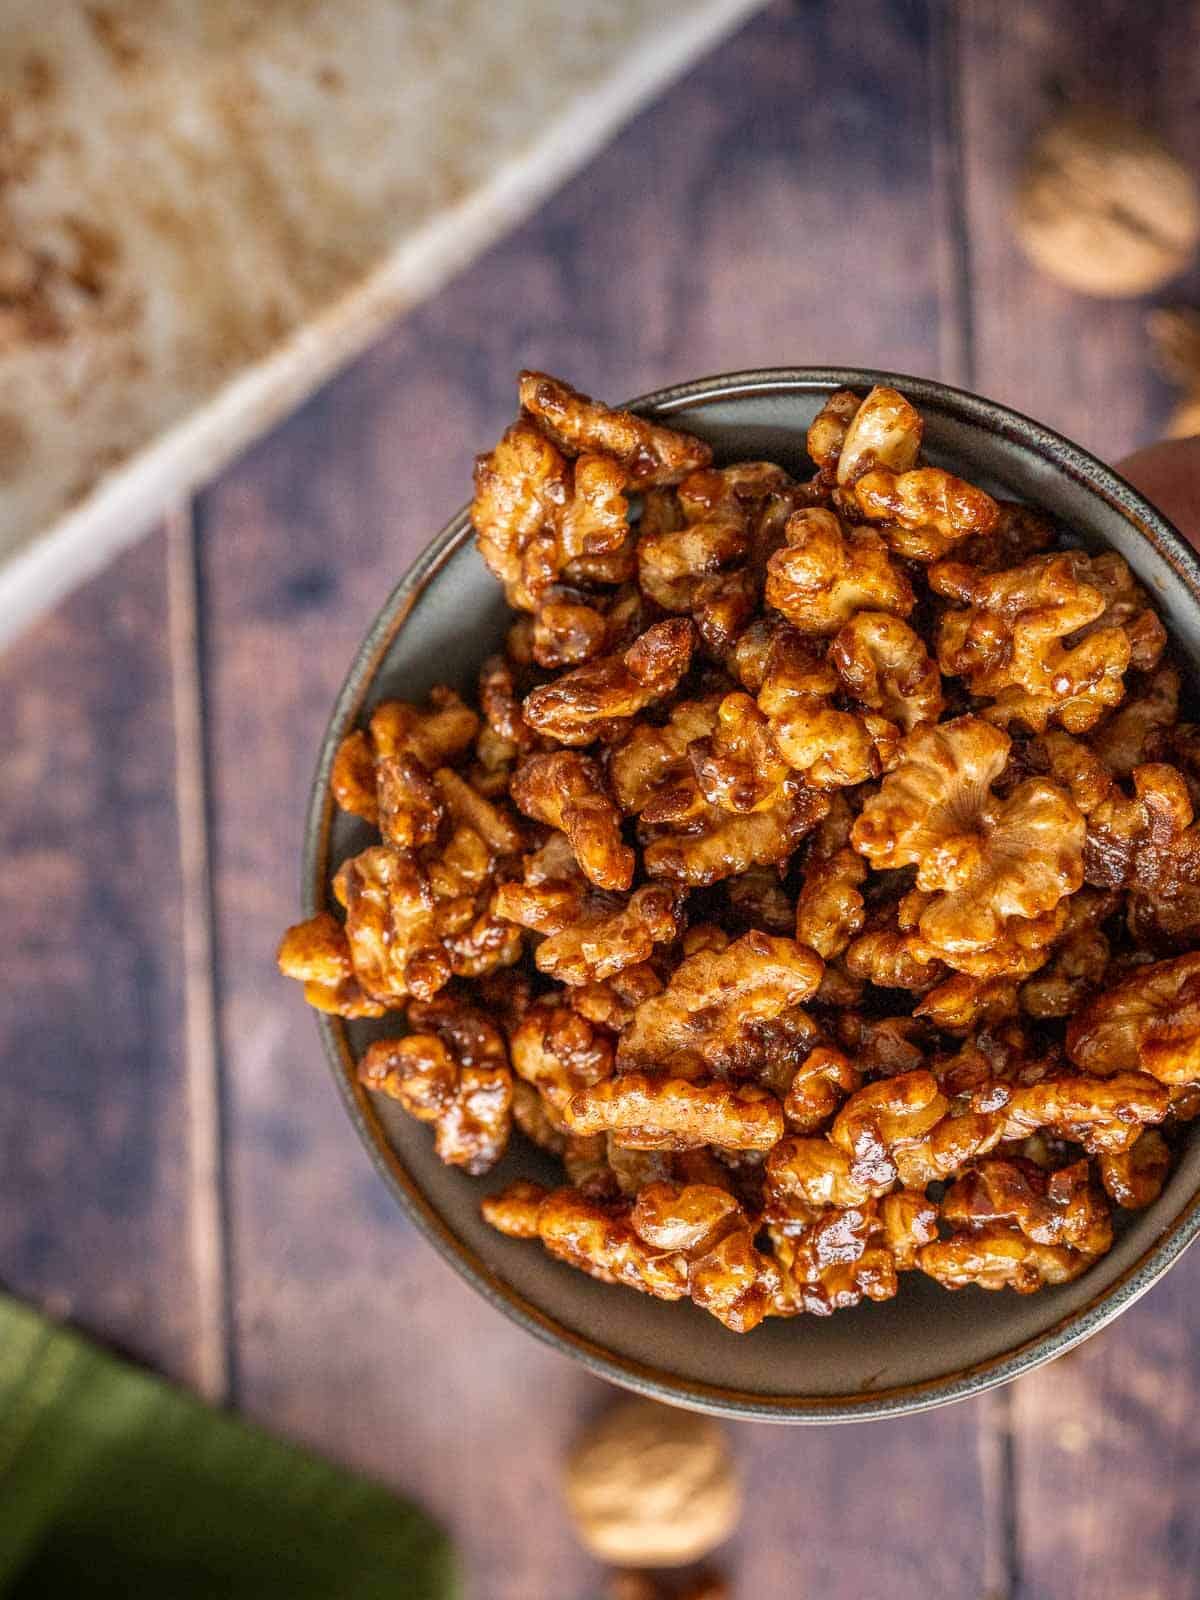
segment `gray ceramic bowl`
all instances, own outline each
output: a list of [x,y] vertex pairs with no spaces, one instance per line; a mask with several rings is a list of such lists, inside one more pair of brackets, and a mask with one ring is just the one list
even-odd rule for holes
[[[897,1299],[824,1318],[770,1321],[748,1336],[736,1336],[690,1304],[669,1304],[599,1283],[547,1257],[537,1245],[502,1238],[479,1219],[480,1197],[521,1176],[556,1183],[555,1166],[518,1136],[499,1168],[481,1181],[437,1162],[428,1129],[358,1087],[353,1064],[368,1039],[387,1028],[321,1018],[325,1048],[349,1114],[396,1199],[460,1274],[505,1314],[604,1378],[670,1402],[728,1415],[784,1422],[858,1421],[918,1410],[981,1392],[1042,1364],[1092,1335],[1136,1300],[1179,1257],[1200,1227],[1200,1136],[1190,1142],[1157,1204],[1121,1221],[1114,1249],[1077,1282],[1030,1296],[969,1290],[952,1295],[918,1274],[906,1275]],[[1004,407],[932,382],[866,370],[784,369],[722,376],[664,390],[635,403],[635,408],[706,438],[721,461],[764,457],[804,473],[806,427],[829,392],[893,383],[914,401],[924,418],[929,458],[1004,494],[1043,506],[1090,547],[1119,550],[1156,599],[1183,657],[1200,665],[1200,565],[1180,536],[1120,477],[1068,441]],[[340,739],[377,700],[393,696],[416,700],[440,680],[469,692],[481,660],[500,641],[507,615],[499,588],[475,552],[465,510],[438,535],[393,592],[358,652],[325,736],[309,813],[303,892],[306,915],[328,905],[331,872],[369,840],[364,826],[334,809],[327,790],[331,760]]]

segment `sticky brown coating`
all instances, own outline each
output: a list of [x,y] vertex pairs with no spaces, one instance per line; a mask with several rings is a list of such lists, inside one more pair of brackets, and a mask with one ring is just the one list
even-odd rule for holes
[[502,647],[482,664],[476,701],[439,687],[425,704],[386,700],[342,739],[330,775],[334,799],[379,834],[337,870],[331,907],[286,933],[278,959],[316,1007],[352,1019],[405,1014],[361,1059],[362,1080],[427,1124],[440,1158],[482,1173],[517,1134],[563,1173],[558,1186],[522,1183],[484,1201],[490,1222],[602,1280],[701,1305],[739,1333],[768,1317],[827,1313],[901,1292],[904,1273],[1024,1293],[1077,1276],[1109,1246],[1113,1209],[1151,1206],[1169,1179],[1180,1132],[1200,1109],[1200,738],[1153,606],[1120,556],[1067,549],[1073,535],[1030,507],[999,501],[921,457],[921,417],[894,389],[833,394],[811,424],[809,482],[762,460],[713,466],[707,446],[536,373],[524,375],[519,419],[479,465],[473,511],[480,548],[516,612]]

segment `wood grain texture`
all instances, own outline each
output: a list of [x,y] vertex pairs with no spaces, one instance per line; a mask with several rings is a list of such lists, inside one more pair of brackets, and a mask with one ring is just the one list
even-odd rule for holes
[[204,1384],[210,1356],[189,1250],[190,1196],[182,1039],[181,900],[174,804],[172,720],[164,541],[161,533],[128,555],[14,647],[0,664],[0,922],[5,930],[5,967],[0,993],[0,1280],[191,1384]]
[[1159,133],[1194,162],[1200,135],[1200,6],[1196,0],[1147,0],[1135,6],[1104,0],[1081,7],[1072,0],[1018,0],[999,6],[988,0],[969,0],[961,7],[959,27],[960,106],[975,344],[975,381],[980,391],[1055,427],[1105,459],[1114,460],[1161,435],[1175,396],[1153,373],[1144,321],[1149,304],[1194,301],[1200,292],[1200,264],[1155,295],[1131,300],[1101,300],[1077,294],[1034,269],[1013,240],[1012,194],[1033,134],[1064,105],[1108,104]]
[[[468,493],[470,460],[512,416],[516,368],[543,365],[611,398],[722,368],[841,359],[960,377],[951,253],[934,248],[950,208],[935,83],[944,49],[937,8],[876,0],[852,7],[827,1],[772,9],[679,85],[532,221],[421,310],[202,498],[201,537],[221,1038],[227,1073],[238,1401],[260,1419],[377,1472],[423,1499],[461,1541],[476,1593],[487,1600],[583,1600],[597,1591],[596,1570],[575,1546],[557,1497],[560,1456],[581,1418],[605,1400],[605,1389],[507,1324],[459,1283],[396,1210],[348,1128],[299,997],[273,975],[269,960],[280,929],[295,914],[302,815],[318,739],[350,654],[395,577]],[[885,1571],[894,1600],[982,1593],[994,1505],[979,1469],[978,1407],[871,1429],[735,1430],[752,1497],[736,1551],[740,1595],[867,1594]]]
[[[1066,0],[1025,0],[1002,7],[979,0],[962,7],[960,87],[978,389],[1042,419],[1112,461],[1160,433],[1173,397],[1152,373],[1143,321],[1148,304],[1195,299],[1200,283],[1197,273],[1148,298],[1126,302],[1089,299],[1059,287],[1030,268],[1013,241],[1008,221],[1010,191],[1031,134],[1062,102],[1091,101],[1113,104],[1195,157],[1200,105],[1200,4],[1192,0],[1154,0],[1136,7],[1107,2],[1082,8]],[[1021,1600],[1188,1600],[1196,1595],[1200,1534],[1191,1494],[1200,1457],[1192,1416],[1200,1363],[1190,1308],[1200,1288],[1200,1256],[1192,1253],[1138,1306],[1084,1349],[1013,1386],[1011,1408],[1017,1491],[1015,1507]]]

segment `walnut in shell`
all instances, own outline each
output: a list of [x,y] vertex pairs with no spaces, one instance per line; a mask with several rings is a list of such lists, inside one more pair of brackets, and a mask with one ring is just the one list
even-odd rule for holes
[[741,1511],[741,1491],[724,1430],[710,1418],[636,1398],[619,1402],[586,1431],[570,1453],[564,1481],[567,1504],[581,1541],[601,1560],[630,1567],[681,1566],[704,1556],[732,1533]]

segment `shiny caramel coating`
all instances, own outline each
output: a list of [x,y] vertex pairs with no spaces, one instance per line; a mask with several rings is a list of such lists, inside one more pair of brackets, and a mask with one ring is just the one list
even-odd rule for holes
[[784,1118],[789,1131],[801,1134],[811,1134],[822,1130],[847,1098],[862,1086],[863,1075],[842,1051],[820,1045],[811,1051],[793,1076],[783,1103]]
[[864,1298],[880,1302],[894,1297],[898,1289],[897,1262],[888,1244],[878,1208],[872,1201],[862,1205],[828,1209],[802,1228],[769,1228],[773,1259],[781,1279],[772,1307],[773,1315],[790,1316],[803,1313],[825,1315],[860,1304]]
[[1106,987],[1068,1025],[1067,1048],[1071,1060],[1082,1070],[1109,1078],[1113,1073],[1144,1072],[1165,1084],[1178,1085],[1200,1081],[1200,951],[1141,968],[1123,981]]
[[681,896],[677,890],[663,884],[647,884],[634,891],[625,902],[610,905],[602,895],[585,899],[579,917],[544,939],[535,952],[535,965],[547,976],[571,986],[602,982],[631,967],[648,962],[656,946],[672,942],[680,931]]
[[611,1076],[613,1068],[613,1047],[610,1035],[568,1006],[544,998],[531,1005],[512,1033],[509,1043],[512,1070],[523,1080],[537,1089],[555,1113],[566,1121],[567,1108],[576,1093]]
[[1069,1283],[1089,1267],[1093,1257],[1066,1247],[1036,1243],[1005,1223],[995,1223],[929,1243],[918,1251],[918,1267],[948,1290],[973,1286],[987,1290],[1013,1289],[1020,1294],[1034,1293],[1047,1285]]
[[1145,1072],[1117,1071],[1110,1077],[1064,1076],[1014,1088],[1005,1110],[1004,1139],[1019,1139],[1043,1129],[1080,1144],[1091,1153],[1121,1152],[1134,1145],[1143,1127],[1163,1121],[1170,1107],[1170,1094],[1164,1085]]
[[868,874],[862,858],[852,849],[843,848],[827,859],[809,861],[796,903],[795,936],[798,942],[811,948],[826,961],[842,955],[865,921],[864,901],[860,889]]
[[774,743],[770,724],[753,699],[743,692],[726,695],[719,704],[713,733],[688,745],[688,758],[700,792],[708,804],[738,814],[753,812],[778,804],[783,785],[791,770]]
[[774,1261],[754,1248],[754,1226],[737,1200],[724,1189],[698,1184],[679,1185],[663,1182],[643,1188],[634,1205],[630,1221],[638,1236],[651,1247],[676,1254],[685,1261],[690,1299],[735,1332],[745,1333],[757,1326],[768,1313],[777,1292],[778,1274]]
[[793,628],[777,630],[768,651],[757,705],[766,718],[773,744],[789,767],[819,789],[836,789],[863,783],[890,766],[901,736],[898,727],[882,716],[840,709],[834,700],[844,689],[829,657]]
[[995,501],[987,493],[939,468],[923,467],[901,472],[879,467],[857,478],[847,498],[860,519],[879,527],[888,548],[908,560],[927,563],[938,560],[967,537],[986,537],[995,528],[999,514]]
[[361,1080],[430,1125],[439,1156],[470,1171],[490,1167],[512,1125],[564,1173],[559,1190],[520,1184],[483,1202],[488,1221],[600,1279],[700,1305],[740,1333],[770,1316],[819,1315],[899,1293],[902,1273],[1025,1293],[1076,1277],[1110,1246],[1114,1209],[1151,1206],[1168,1180],[1178,1133],[1200,1108],[1200,726],[1179,721],[1182,683],[1153,604],[1120,556],[1071,548],[1075,535],[1032,507],[994,498],[921,456],[922,417],[895,389],[833,393],[811,423],[807,482],[764,460],[713,466],[707,445],[629,412],[608,409],[543,373],[522,376],[520,417],[478,466],[473,514],[480,549],[515,613],[470,702],[441,686],[423,704],[385,700],[342,740],[329,779],[334,800],[378,832],[336,872],[332,909],[287,931],[279,962],[317,1008],[350,1018],[404,1012],[403,1026],[362,1053]]
[[650,876],[694,887],[707,887],[759,867],[782,865],[825,813],[828,803],[821,793],[794,777],[781,784],[778,796],[770,805],[747,814],[728,812],[705,801],[694,779],[662,794],[643,813],[640,834],[645,869]]
[[767,564],[765,600],[804,635],[825,636],[836,634],[859,610],[882,611],[906,618],[916,602],[910,581],[889,557],[887,546],[878,534],[864,530],[848,530],[833,511],[820,508],[805,508],[792,514],[786,525],[786,546],[772,555]]
[[505,1150],[511,1125],[512,1077],[506,1062],[482,1059],[470,1062],[459,1057],[437,1033],[412,1033],[402,1038],[374,1040],[358,1062],[358,1080],[366,1087],[397,1100],[413,1118],[434,1124],[436,1153],[443,1162],[461,1167],[475,1176],[489,1171]]
[[955,1228],[973,1227],[1001,1221],[1017,1227],[1026,1237],[1037,1243],[1068,1246],[1094,1256],[1106,1252],[1112,1241],[1112,1223],[1109,1208],[1086,1159],[1049,1173],[1032,1164],[1016,1159],[991,1156],[973,1163],[948,1189],[941,1205],[941,1219]]
[[841,628],[830,645],[829,657],[847,693],[868,709],[879,713],[907,733],[920,724],[938,721],[944,706],[940,673],[919,635],[901,619],[884,612],[860,612]]
[[704,949],[684,958],[672,973],[665,990],[642,1003],[620,1037],[618,1061],[622,1070],[677,1071],[679,1063],[695,1063],[708,1072],[728,1072],[748,1054],[758,1054],[755,1026],[771,1022],[811,997],[821,980],[822,963],[811,950],[792,941],[755,930],[718,950]]
[[1140,1134],[1135,1143],[1126,1151],[1101,1153],[1096,1160],[1097,1170],[1105,1191],[1118,1206],[1129,1210],[1144,1209],[1158,1198],[1164,1186],[1171,1164],[1171,1150],[1157,1129],[1149,1128]]
[[622,842],[620,813],[607,793],[602,770],[596,761],[573,751],[537,752],[525,758],[513,774],[510,794],[523,814],[563,831],[571,844],[580,867],[591,883],[608,890],[627,890],[631,885],[635,863],[633,851]]
[[331,912],[321,912],[306,921],[290,927],[285,933],[278,949],[277,963],[281,974],[304,983],[305,1001],[317,1010],[349,1019],[384,1016],[387,1007],[364,990],[354,972],[345,928]]
[[719,1080],[691,1080],[634,1072],[625,1072],[575,1093],[564,1110],[569,1127],[577,1133],[611,1132],[627,1148],[681,1150],[712,1145],[735,1150],[769,1150],[782,1135],[784,1123],[779,1101],[771,1092],[753,1085],[731,1085]]
[[524,719],[535,731],[571,747],[611,739],[623,731],[633,715],[673,692],[690,663],[694,639],[693,625],[688,619],[674,618],[651,626],[625,651],[586,664],[529,693],[522,706]]
[[542,1203],[549,1192],[541,1185],[525,1180],[513,1183],[505,1190],[485,1198],[481,1203],[481,1212],[485,1220],[499,1232],[516,1239],[535,1239],[539,1237],[539,1217]]
[[707,465],[712,456],[709,447],[695,438],[639,417],[626,410],[610,409],[561,381],[537,371],[522,371],[517,384],[521,409],[563,450],[573,455],[591,452],[617,460],[627,471],[631,482],[643,487],[677,483],[690,472]]
[[1119,557],[1088,557],[1075,550],[1034,557],[1014,569],[986,575],[955,561],[939,562],[930,569],[929,581],[934,591],[965,608],[945,612],[938,632],[938,657],[942,672],[965,677],[973,694],[991,701],[982,714],[1003,726],[1015,721],[1039,733],[1053,722],[1071,734],[1087,731],[1124,696],[1124,675],[1131,665],[1153,666],[1165,638],[1153,630],[1157,622]]
[[898,765],[884,780],[878,794],[867,799],[852,832],[853,845],[877,868],[917,867],[916,890],[931,896],[915,919],[922,946],[913,953],[935,957],[974,976],[1000,976],[1020,968],[1030,943],[1046,945],[1035,919],[1056,913],[1061,901],[1080,887],[1083,879],[1084,818],[1065,790],[1047,779],[1028,779],[1001,800],[990,792],[1008,758],[1009,738],[977,717],[964,717],[933,727],[920,727],[905,739]]

